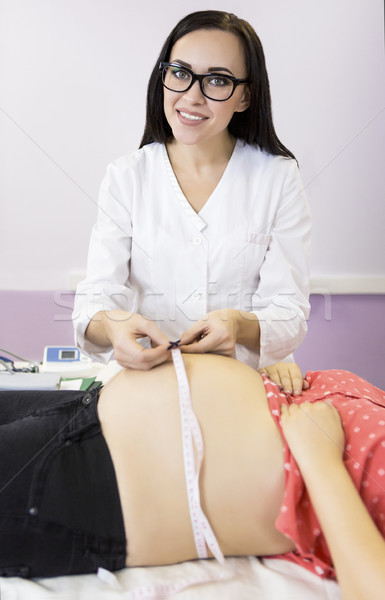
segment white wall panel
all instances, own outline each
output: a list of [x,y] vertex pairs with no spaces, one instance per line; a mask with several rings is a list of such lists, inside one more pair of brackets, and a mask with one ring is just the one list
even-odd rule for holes
[[275,124],[280,138],[298,157],[313,217],[312,274],[319,281],[353,281],[365,276],[367,281],[385,281],[385,174],[385,78],[383,1],[377,0],[253,0],[190,2],[185,0],[133,2],[129,0],[0,0],[0,289],[65,289],[71,273],[85,271],[89,234],[95,217],[98,188],[108,162],[137,148],[143,130],[147,80],[164,39],[177,20],[193,10],[212,8],[233,11],[253,24],[264,46],[271,83]]

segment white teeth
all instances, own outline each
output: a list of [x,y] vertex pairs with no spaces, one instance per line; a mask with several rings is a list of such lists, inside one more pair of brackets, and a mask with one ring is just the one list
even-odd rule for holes
[[193,115],[179,111],[182,117],[186,118],[190,120],[203,120],[204,118],[205,117],[201,117],[194,115]]

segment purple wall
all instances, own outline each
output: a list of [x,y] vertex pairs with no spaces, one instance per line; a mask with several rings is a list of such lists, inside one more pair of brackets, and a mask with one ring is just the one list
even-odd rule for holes
[[0,291],[0,347],[5,348],[17,354],[32,360],[42,360],[45,345],[73,345],[74,341],[71,318],[74,294],[73,292],[31,291]]
[[[312,309],[307,337],[296,353],[296,359],[303,371],[333,368],[350,370],[365,378],[378,387],[385,389],[385,295],[338,295],[332,296],[312,295],[311,300]],[[73,345],[73,338],[71,316],[73,301],[73,292],[42,292],[0,291],[0,346],[33,360],[42,360],[44,345]]]
[[340,295],[330,296],[312,295],[311,300],[312,309],[308,325],[308,333],[304,341],[295,354],[296,359],[303,371],[328,369],[335,368],[349,370],[363,377],[378,387],[385,390],[385,295]]

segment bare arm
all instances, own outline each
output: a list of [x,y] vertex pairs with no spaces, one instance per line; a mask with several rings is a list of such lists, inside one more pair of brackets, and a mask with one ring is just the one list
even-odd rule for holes
[[344,436],[338,412],[335,408],[323,402],[282,407],[282,425],[285,436],[302,474],[330,550],[344,600],[383,600],[385,585],[385,542],[371,518],[342,461],[344,442]]

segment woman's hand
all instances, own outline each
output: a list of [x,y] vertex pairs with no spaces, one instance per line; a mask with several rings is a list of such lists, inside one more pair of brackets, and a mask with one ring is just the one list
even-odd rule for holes
[[[169,343],[167,336],[151,321],[138,314],[119,310],[103,311],[94,316],[87,329],[87,338],[98,343],[111,344],[114,350],[116,360],[121,366],[134,369],[147,370],[166,361],[170,356],[168,349]],[[149,337],[152,347],[147,349],[137,342],[137,338]]]
[[180,343],[182,351],[188,353],[203,353],[210,352],[232,357],[234,354],[236,343],[243,345],[252,350],[258,351],[260,342],[260,331],[258,317],[252,313],[229,308],[212,311],[198,321],[182,334]]
[[344,448],[344,433],[338,411],[327,401],[317,401],[312,403],[306,402],[299,405],[295,404],[281,406],[281,423],[284,435],[291,451],[299,467],[305,473],[316,473],[318,467],[326,467],[342,460]]
[[326,540],[342,593],[344,600],[383,600],[385,585],[385,544],[383,536],[368,512],[370,502],[367,509],[342,460],[345,440],[338,411],[327,400],[309,403],[281,405],[281,421],[284,435],[301,472],[321,529]]
[[259,372],[265,374],[274,382],[286,393],[297,395],[301,395],[302,391],[309,388],[309,384],[303,377],[299,366],[295,363],[279,362],[271,366],[259,369]]
[[232,357],[234,353],[237,335],[237,315],[238,311],[231,309],[224,309],[211,312],[195,323],[182,334],[180,344],[181,351],[187,353],[203,353],[210,352],[227,356]]

